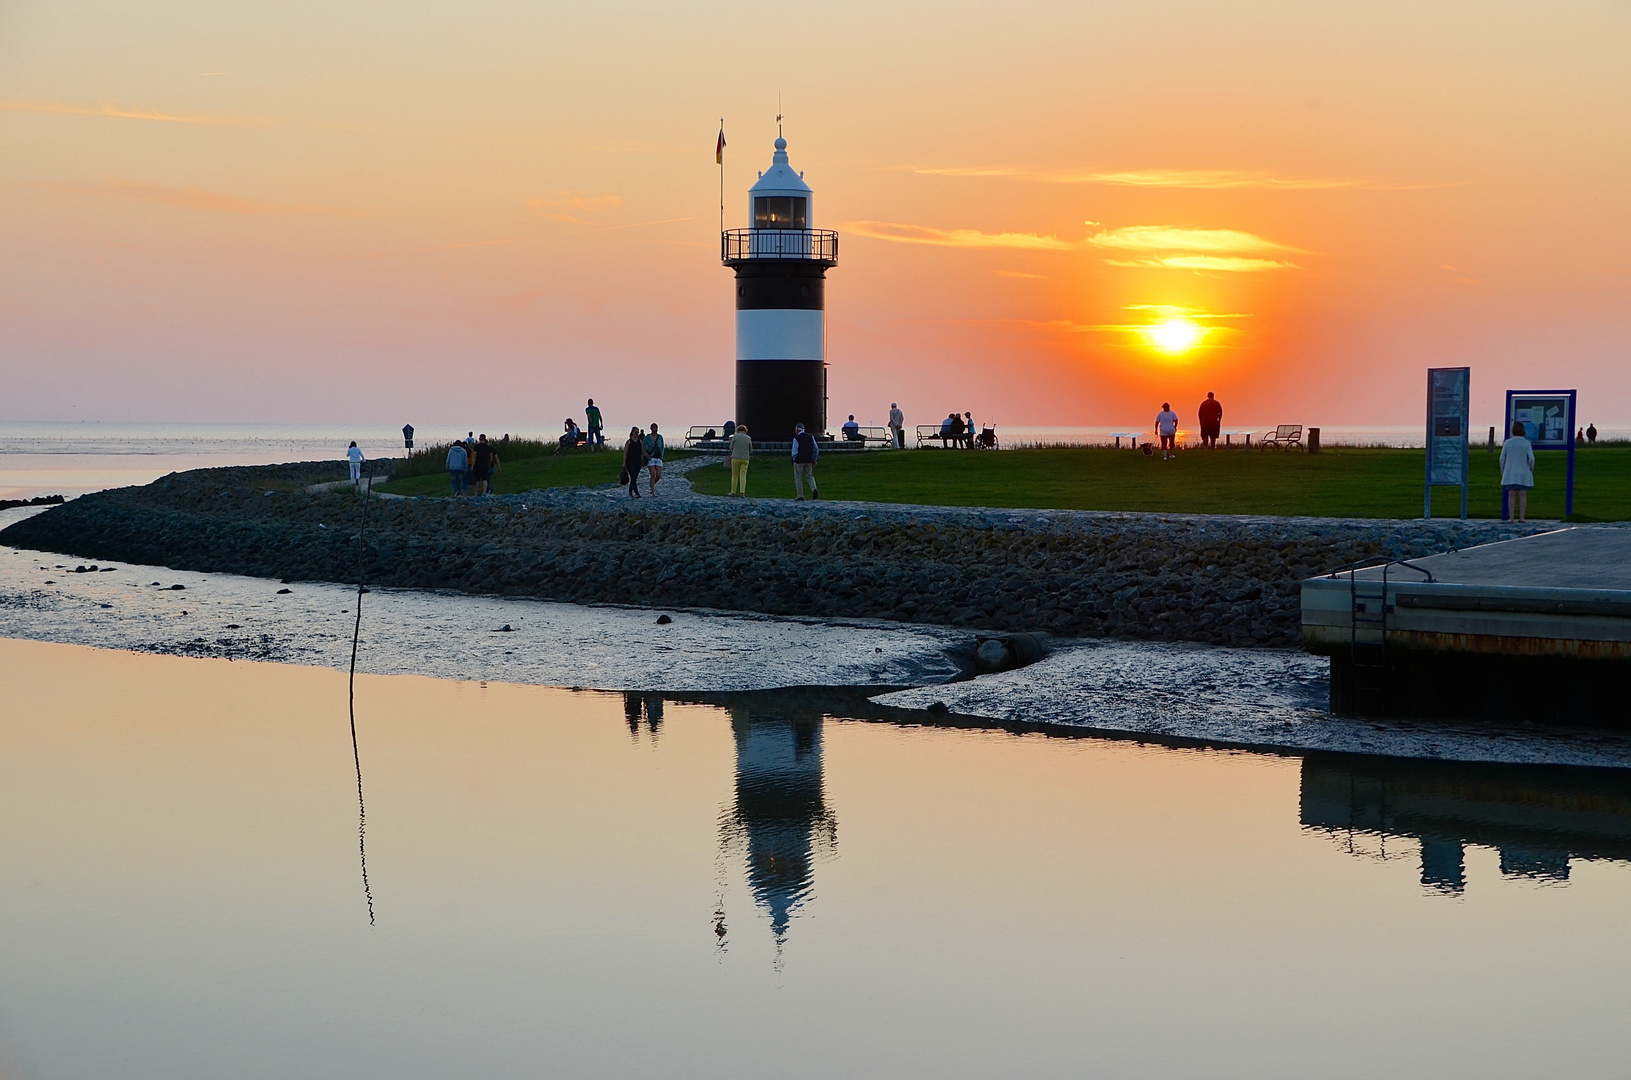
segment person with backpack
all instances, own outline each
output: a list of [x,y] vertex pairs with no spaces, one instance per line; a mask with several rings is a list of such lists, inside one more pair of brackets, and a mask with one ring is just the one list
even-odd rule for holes
[[657,484],[661,479],[664,463],[663,459],[665,447],[663,436],[659,432],[658,425],[654,422],[650,427],[650,434],[643,439],[643,446],[647,461],[649,495],[654,498]]
[[814,472],[819,455],[819,448],[813,435],[807,432],[803,424],[797,424],[791,450],[795,482],[796,501],[805,501],[804,486],[808,482],[811,500],[819,499]]

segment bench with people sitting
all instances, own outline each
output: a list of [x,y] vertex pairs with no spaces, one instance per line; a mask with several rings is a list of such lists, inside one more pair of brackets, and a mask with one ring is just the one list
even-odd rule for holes
[[1273,432],[1265,432],[1261,437],[1258,445],[1258,449],[1266,449],[1272,447],[1284,449],[1289,448],[1303,449],[1303,426],[1299,424],[1293,425],[1279,425]]
[[569,417],[565,420],[563,435],[559,437],[557,445],[553,452],[555,455],[587,445],[588,441],[588,434],[576,425],[575,420]]
[[975,444],[975,431],[971,415],[966,418],[953,412],[937,425],[917,425],[915,429],[918,449],[933,445],[937,441],[942,448],[973,448]]

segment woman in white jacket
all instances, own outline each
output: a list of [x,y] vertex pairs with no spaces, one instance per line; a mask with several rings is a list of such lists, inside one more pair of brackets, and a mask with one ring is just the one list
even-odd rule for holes
[[1522,522],[1526,520],[1528,491],[1534,487],[1533,471],[1535,460],[1532,445],[1524,434],[1524,426],[1520,423],[1514,423],[1510,437],[1504,441],[1500,456],[1503,492],[1510,498],[1512,514],[1516,521]]

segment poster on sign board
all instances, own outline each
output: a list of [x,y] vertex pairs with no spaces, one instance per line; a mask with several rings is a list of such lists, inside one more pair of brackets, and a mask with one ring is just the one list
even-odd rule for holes
[[1432,486],[1444,485],[1463,486],[1467,483],[1468,456],[1468,415],[1470,368],[1429,369],[1427,448],[1427,485]]

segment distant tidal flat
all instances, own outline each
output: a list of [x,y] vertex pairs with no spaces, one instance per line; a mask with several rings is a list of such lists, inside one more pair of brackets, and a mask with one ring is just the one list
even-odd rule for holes
[[163,478],[147,486],[95,493],[18,522],[0,533],[3,544],[79,557],[296,581],[356,582],[358,573],[376,585],[567,601],[718,610],[781,616],[884,619],[970,630],[1282,647],[1298,640],[1300,581],[1365,556],[1415,557],[1540,530],[1493,522],[1405,522],[1152,515],[843,504],[787,505],[645,501],[634,503],[585,489],[559,489],[475,500],[361,500],[349,494],[304,491],[307,484],[344,475],[338,463],[202,470]]

